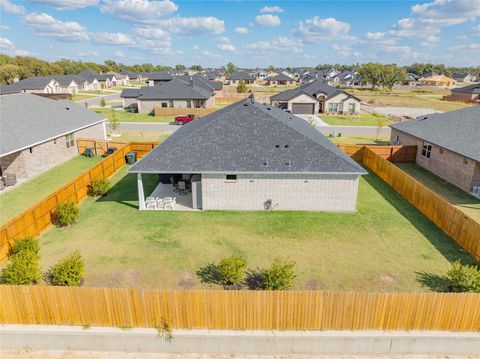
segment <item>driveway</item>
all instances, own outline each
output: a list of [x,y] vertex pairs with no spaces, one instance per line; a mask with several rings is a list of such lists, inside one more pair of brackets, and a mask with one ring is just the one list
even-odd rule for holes
[[331,126],[325,122],[317,115],[300,114],[296,114],[296,116],[301,118],[309,122],[313,122],[317,127],[320,126]]

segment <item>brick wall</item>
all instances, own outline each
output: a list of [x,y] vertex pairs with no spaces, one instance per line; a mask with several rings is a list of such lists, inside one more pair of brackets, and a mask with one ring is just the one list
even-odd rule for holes
[[335,211],[355,211],[358,187],[358,175],[314,175],[242,174],[238,174],[235,182],[227,181],[224,174],[202,174],[202,206],[204,210],[264,210],[264,202],[271,199],[276,209],[281,210]]
[[474,174],[479,163],[456,153],[432,144],[432,149],[430,158],[422,157],[422,148],[425,141],[392,128],[390,144],[413,145],[418,146],[416,161],[418,165],[434,173],[440,177],[468,192],[472,192],[472,186],[476,186],[480,185],[480,176]]
[[[138,113],[151,113],[157,107],[162,108],[162,103],[167,103],[167,106],[170,106],[170,100],[155,100],[153,101],[138,101]],[[206,100],[191,100],[192,108],[198,107],[202,107],[203,102],[205,108],[212,108],[215,104],[215,100],[213,96]],[[187,100],[174,100],[173,108],[188,108],[187,105]],[[167,108],[171,108],[173,107],[165,107]]]

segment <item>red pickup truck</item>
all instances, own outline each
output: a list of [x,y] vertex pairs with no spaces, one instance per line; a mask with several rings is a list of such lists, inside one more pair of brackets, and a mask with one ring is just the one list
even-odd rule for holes
[[179,125],[183,125],[192,121],[195,119],[195,115],[190,114],[188,115],[176,116],[175,119],[175,123],[177,123]]

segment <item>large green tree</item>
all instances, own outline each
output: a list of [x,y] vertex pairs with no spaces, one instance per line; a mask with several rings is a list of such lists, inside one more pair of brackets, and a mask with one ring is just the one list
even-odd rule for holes
[[371,85],[373,90],[374,88],[380,84],[381,81],[382,65],[378,63],[369,63],[362,65],[359,70],[359,73],[363,80]]
[[391,90],[396,83],[400,83],[406,77],[406,73],[403,69],[396,66],[397,65],[391,64],[393,65],[381,65],[380,82],[381,85]]

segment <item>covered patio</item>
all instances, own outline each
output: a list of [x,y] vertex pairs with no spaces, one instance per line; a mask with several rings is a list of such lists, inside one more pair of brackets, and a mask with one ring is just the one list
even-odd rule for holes
[[197,210],[201,209],[201,176],[188,174],[158,174],[159,181],[155,188],[150,195],[145,197],[143,186],[142,174],[137,172],[137,183],[139,199],[139,210],[166,210],[189,211]]

